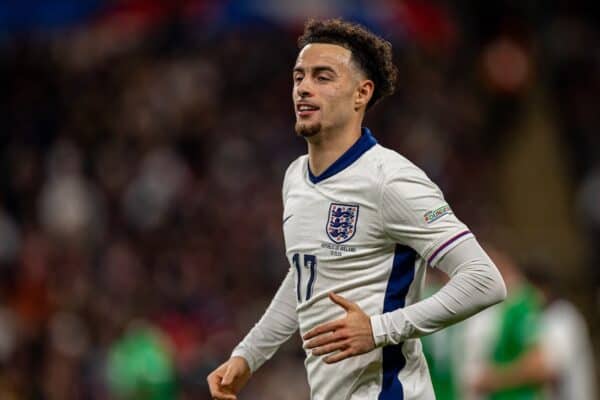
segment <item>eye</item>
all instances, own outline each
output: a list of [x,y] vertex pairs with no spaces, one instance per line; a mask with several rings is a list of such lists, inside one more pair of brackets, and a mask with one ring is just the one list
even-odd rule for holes
[[295,75],[293,78],[294,82],[297,83],[301,82],[303,78],[303,76],[301,75]]
[[319,76],[318,75],[317,80],[321,82],[329,81],[332,80],[328,77],[324,76]]

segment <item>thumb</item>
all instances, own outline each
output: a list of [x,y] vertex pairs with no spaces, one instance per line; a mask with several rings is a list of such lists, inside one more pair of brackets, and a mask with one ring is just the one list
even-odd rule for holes
[[329,298],[335,303],[339,305],[347,311],[349,311],[353,310],[357,308],[357,305],[343,297],[332,292],[330,293],[329,294]]
[[229,365],[226,370],[221,381],[221,385],[226,386],[231,385],[236,376],[236,372],[232,365]]

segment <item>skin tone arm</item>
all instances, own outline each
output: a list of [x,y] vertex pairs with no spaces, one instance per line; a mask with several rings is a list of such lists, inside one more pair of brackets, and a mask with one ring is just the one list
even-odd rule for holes
[[527,385],[545,384],[552,381],[556,376],[546,361],[543,350],[540,346],[535,346],[514,362],[503,366],[488,366],[470,383],[472,390],[478,393],[487,393],[499,390]]

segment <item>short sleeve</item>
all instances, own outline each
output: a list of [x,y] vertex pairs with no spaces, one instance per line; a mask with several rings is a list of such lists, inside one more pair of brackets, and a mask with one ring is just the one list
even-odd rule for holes
[[461,242],[472,236],[467,226],[458,219],[444,198],[440,189],[428,178],[424,172],[413,166],[412,168],[402,168],[383,181],[381,207],[384,231],[396,242],[414,249],[430,266],[434,266],[445,253]]

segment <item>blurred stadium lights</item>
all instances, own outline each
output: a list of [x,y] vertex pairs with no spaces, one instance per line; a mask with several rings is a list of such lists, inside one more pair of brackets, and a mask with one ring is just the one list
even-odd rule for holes
[[453,19],[446,7],[436,3],[411,0],[400,1],[390,0],[313,0],[307,1],[281,0],[181,0],[177,1],[161,0],[57,0],[53,1],[30,0],[26,1],[10,1],[0,3],[0,34],[5,35],[54,32],[88,23],[116,25],[125,32],[151,27],[175,19],[192,25],[201,24],[204,31],[208,32],[254,25],[276,24],[299,29],[308,17],[343,17],[359,22],[395,41],[400,41],[409,36],[424,46],[447,46],[452,43],[457,32]]

